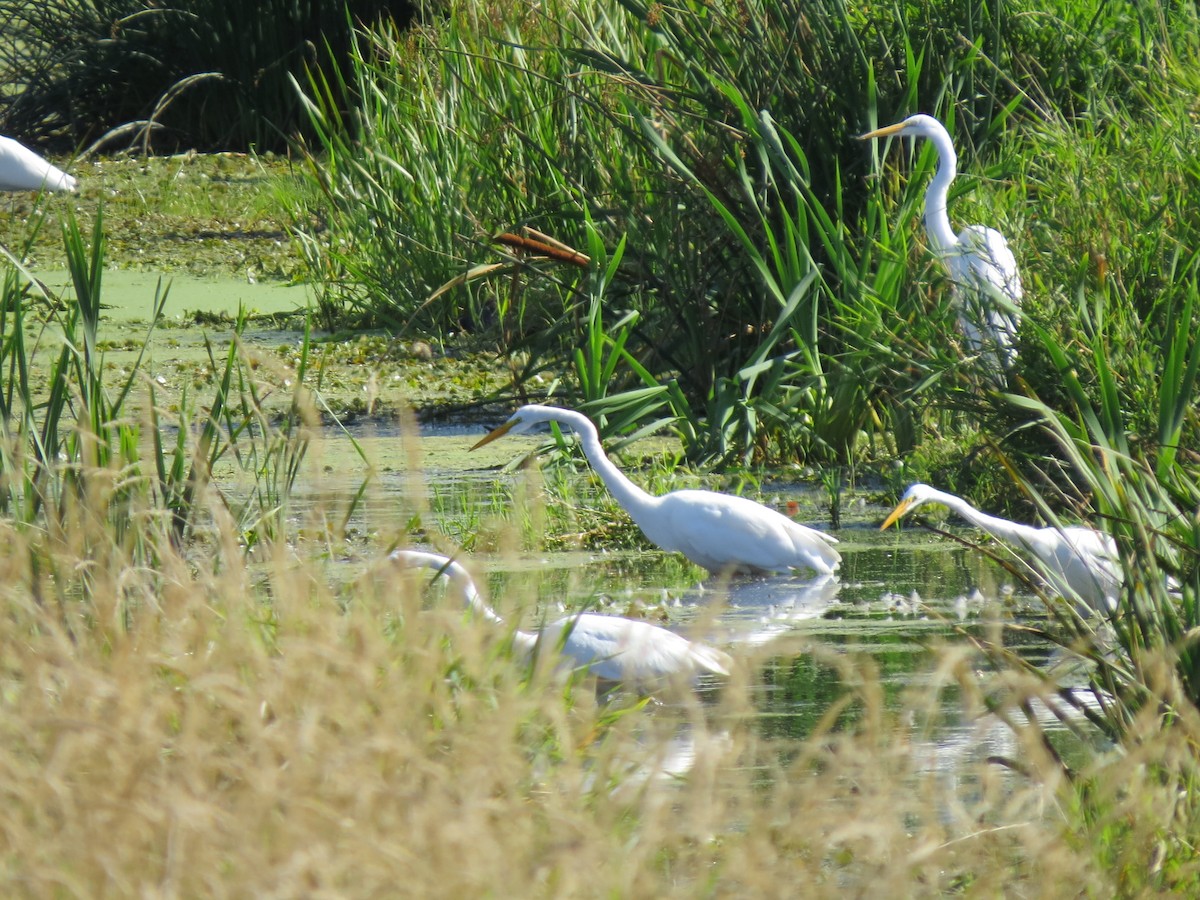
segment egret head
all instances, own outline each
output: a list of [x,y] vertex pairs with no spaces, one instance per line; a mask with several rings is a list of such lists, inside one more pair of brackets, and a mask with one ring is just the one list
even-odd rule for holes
[[502,621],[481,597],[469,572],[455,559],[437,553],[415,550],[395,550],[389,556],[389,560],[405,568],[425,568],[434,572],[433,582],[444,575],[456,591],[458,591],[464,604],[489,620],[498,623]]
[[452,559],[444,555],[431,552],[415,550],[395,550],[389,556],[390,560],[407,568],[418,568],[422,567],[432,569],[438,572],[444,571],[448,572],[459,567]]
[[937,499],[939,493],[933,488],[922,483],[915,483],[906,490],[899,503],[887,517],[881,526],[880,530],[885,530],[909,512],[926,502]]
[[864,140],[895,135],[910,137],[933,137],[937,135],[949,135],[944,126],[934,117],[923,114],[918,114],[909,117],[898,123],[877,129],[859,136],[859,140]]
[[528,431],[535,426],[542,423],[553,421],[563,422],[571,415],[571,411],[536,404],[532,404],[521,407],[503,424],[487,434],[469,449],[475,450],[509,433],[520,434]]
[[390,561],[406,569],[424,568],[432,571],[434,582],[439,577],[444,575],[453,582],[472,584],[470,576],[464,567],[454,559],[441,554],[431,552],[415,550],[395,550],[389,556]]

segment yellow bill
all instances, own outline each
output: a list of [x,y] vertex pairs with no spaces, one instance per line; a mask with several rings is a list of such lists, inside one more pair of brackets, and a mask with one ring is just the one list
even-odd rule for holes
[[490,432],[469,449],[472,451],[481,447],[505,435],[516,425],[519,420],[513,419],[498,427]]
[[901,131],[907,123],[903,121],[898,123],[877,129],[859,136],[859,140],[865,140],[893,135]]
[[898,520],[905,514],[912,504],[911,500],[902,500],[893,511],[889,514],[880,527],[880,531],[885,530]]

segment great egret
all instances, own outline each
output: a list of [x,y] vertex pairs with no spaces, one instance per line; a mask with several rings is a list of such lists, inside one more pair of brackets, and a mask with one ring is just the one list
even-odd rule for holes
[[908,488],[898,505],[882,523],[882,531],[920,505],[931,502],[946,506],[968,522],[996,537],[1028,552],[1040,562],[1039,572],[1049,583],[1051,588],[1067,597],[1086,605],[1086,609],[1076,606],[1083,616],[1097,609],[1111,615],[1116,609],[1122,575],[1118,565],[1118,552],[1112,537],[1087,526],[1037,527],[1014,522],[981,512],[962,498],[921,483],[915,483]]
[[932,249],[947,267],[957,300],[959,325],[969,350],[984,359],[991,372],[998,375],[1005,368],[1010,368],[1016,357],[1017,308],[1023,293],[1015,258],[1004,236],[994,229],[979,225],[968,225],[956,236],[951,227],[947,212],[948,189],[956,175],[957,158],[950,135],[938,119],[919,113],[898,123],[860,135],[862,140],[896,135],[927,138],[933,143],[939,158],[938,168],[925,194],[925,226]]
[[[615,616],[583,612],[544,625],[537,634],[517,630],[513,632],[513,646],[526,657],[539,650],[544,653],[558,652],[600,679],[643,687],[676,676],[693,677],[704,672],[724,676],[729,675],[732,660],[726,653],[646,622]],[[503,624],[502,620],[483,600],[469,574],[459,563],[442,555],[425,551],[399,550],[390,554],[390,559],[407,567],[425,567],[446,575],[467,606],[491,622]]]
[[807,567],[823,575],[836,571],[841,557],[833,546],[837,539],[791,520],[780,513],[747,498],[704,490],[680,490],[656,497],[636,486],[606,457],[595,425],[583,414],[571,410],[531,404],[517,410],[508,420],[470,448],[474,450],[510,432],[521,433],[540,423],[555,422],[572,429],[579,437],[585,456],[610,491],[651,542],[665,550],[678,552],[713,573],[733,571],[764,573]]
[[45,190],[50,191],[74,191],[77,184],[76,180],[12,138],[0,136],[0,190],[8,192]]

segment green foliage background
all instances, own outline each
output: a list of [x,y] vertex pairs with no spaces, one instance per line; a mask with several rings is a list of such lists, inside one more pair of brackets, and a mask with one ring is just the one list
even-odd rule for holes
[[[264,411],[265,383],[233,339],[204,395],[165,415],[150,384],[144,409],[127,405],[141,363],[114,375],[97,340],[105,243],[99,217],[89,242],[70,219],[62,235],[73,288],[57,299],[9,252],[0,298],[0,509],[3,513],[5,770],[16,772],[1,841],[21,883],[138,888],[259,876],[286,885],[362,886],[363,871],[392,888],[422,860],[431,885],[455,874],[470,894],[517,860],[507,884],[575,887],[582,847],[610,865],[611,892],[630,892],[632,870],[652,894],[708,886],[744,892],[749,871],[773,892],[811,865],[811,879],[1001,893],[1015,880],[1093,892],[1194,887],[1200,679],[1200,479],[1196,457],[1200,224],[1196,211],[1200,28],[1190,5],[1075,2],[802,3],[777,0],[643,5],[630,0],[451,5],[407,33],[384,24],[341,42],[339,64],[321,68],[279,23],[302,5],[0,4],[10,36],[5,121],[29,108],[28,134],[79,142],[137,117],[176,115],[196,147],[295,136],[310,176],[291,199],[298,245],[322,291],[321,324],[427,332],[504,355],[515,375],[504,401],[535,395],[583,406],[611,434],[630,436],[670,424],[693,460],[721,464],[796,462],[819,469],[832,497],[855,466],[890,466],[889,489],[938,469],[938,484],[1052,524],[1083,519],[1113,536],[1123,580],[1118,608],[1102,619],[1048,596],[1046,621],[1020,624],[1083,664],[1073,685],[1011,650],[1001,621],[942,654],[930,694],[955,685],[972,711],[1002,717],[1018,740],[1023,790],[992,790],[991,769],[979,775],[981,811],[947,825],[951,802],[915,793],[910,721],[885,710],[877,672],[850,654],[823,654],[842,691],[791,764],[751,729],[754,656],[722,696],[741,765],[713,765],[665,797],[651,781],[622,800],[621,736],[642,740],[641,705],[613,711],[570,687],[523,674],[485,633],[444,610],[426,616],[416,590],[330,592],[312,560],[334,555],[336,527],[298,540],[285,513],[317,415],[299,386],[281,417]],[[919,110],[940,116],[962,150],[952,218],[1000,227],[1016,248],[1027,290],[1018,368],[1003,392],[989,387],[956,336],[944,277],[925,247],[920,200],[934,163],[930,149],[859,144],[855,134]],[[1113,743],[1078,772],[1064,764],[1030,710],[1053,696]],[[434,853],[463,809],[483,811],[467,841],[496,855],[471,869]],[[165,67],[201,44],[235,59],[228,67]],[[226,495],[210,476],[226,459],[249,487]],[[430,845],[397,857],[395,834],[425,836]],[[135,839],[101,841],[118,810]],[[297,385],[310,365],[307,332],[296,360]],[[201,823],[184,841],[162,822],[169,821]],[[678,708],[699,733],[704,704]],[[858,712],[853,728],[834,727],[849,704]],[[410,793],[418,771],[434,801]],[[799,834],[779,822],[820,822]]]
[[148,2],[144,0],[61,0],[51,3],[4,0],[0,4],[0,68],[7,84],[0,98],[0,130],[29,143],[71,151],[102,141],[108,151],[131,145],[160,152],[178,149],[218,150],[280,150],[305,124],[289,77],[312,67],[338,68],[347,58],[356,27],[381,21],[408,22],[414,7],[406,0],[189,0],[185,2]]
[[[1140,9],[1101,3],[801,4],[771,1],[673,6],[596,0],[500,9],[469,2],[409,34],[375,33],[356,53],[352,86],[316,77],[304,86],[317,132],[311,191],[296,220],[318,217],[328,230],[299,229],[311,272],[322,282],[325,319],[446,333],[466,329],[517,361],[518,384],[548,371],[563,401],[581,403],[612,430],[628,431],[668,418],[695,460],[848,463],[910,454],[932,438],[951,436],[975,459],[979,428],[1030,453],[1020,413],[986,393],[953,328],[944,277],[926,249],[920,219],[922,192],[935,164],[930,150],[863,146],[854,135],[920,110],[940,116],[956,137],[962,172],[951,200],[954,223],[985,222],[1009,235],[1027,286],[1026,315],[1068,346],[1095,326],[1096,310],[1123,330],[1114,364],[1136,402],[1136,372],[1153,369],[1162,315],[1195,274],[1183,248],[1195,246],[1196,218],[1184,201],[1193,187],[1196,18],[1189,8]],[[599,260],[588,270],[493,241],[531,227]],[[1061,398],[1061,375],[1033,339],[1022,348],[1020,393]],[[350,116],[338,103],[347,93],[366,99]],[[588,366],[610,374],[602,387],[589,378]],[[1145,167],[1149,153],[1174,165]]]

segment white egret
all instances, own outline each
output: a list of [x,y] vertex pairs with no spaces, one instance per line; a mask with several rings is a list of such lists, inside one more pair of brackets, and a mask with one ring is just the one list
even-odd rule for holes
[[[543,625],[537,634],[518,630],[513,632],[513,645],[523,656],[532,657],[535,652],[550,653],[557,652],[600,679],[643,687],[674,677],[692,677],[704,673],[728,676],[733,662],[727,653],[649,623],[622,617],[583,612]],[[491,622],[503,625],[503,621],[483,600],[469,574],[459,563],[443,555],[424,551],[398,550],[390,554],[390,559],[407,567],[424,567],[444,574],[467,606]]]
[[553,422],[571,428],[579,437],[585,456],[610,491],[651,542],[665,550],[679,552],[712,573],[731,572],[767,573],[807,567],[821,574],[833,573],[840,564],[835,538],[791,520],[779,512],[744,497],[697,489],[679,490],[655,497],[631,482],[605,454],[595,425],[583,414],[571,410],[531,404],[517,410],[508,421],[488,434],[470,449],[476,449],[510,432],[521,433],[540,423]]
[[938,119],[919,113],[893,125],[877,129],[861,136],[863,140],[896,135],[928,138],[934,146],[939,158],[938,168],[925,194],[925,226],[932,249],[948,269],[958,306],[959,326],[969,350],[985,360],[990,372],[997,376],[1016,359],[1017,312],[1023,293],[1015,258],[1004,236],[994,229],[979,225],[968,225],[956,236],[951,227],[947,211],[948,189],[956,175],[957,158],[950,135]]
[[12,138],[0,136],[0,190],[8,192],[45,190],[50,191],[74,191],[77,184],[76,180]]
[[1028,552],[1040,563],[1038,570],[1052,588],[1077,603],[1081,616],[1097,610],[1110,614],[1115,611],[1122,577],[1116,544],[1112,537],[1087,526],[1037,527],[1014,522],[981,512],[962,498],[917,482],[908,488],[897,507],[890,513],[881,526],[882,531],[920,505],[931,502],[946,506],[968,522],[996,537]]

